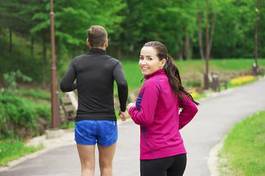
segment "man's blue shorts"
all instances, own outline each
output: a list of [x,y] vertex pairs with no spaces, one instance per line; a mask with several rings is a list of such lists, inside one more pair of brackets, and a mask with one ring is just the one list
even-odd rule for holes
[[117,122],[116,121],[106,120],[82,120],[75,123],[75,140],[77,144],[86,145],[95,145],[96,143],[101,146],[109,146],[117,142],[118,134],[117,126]]

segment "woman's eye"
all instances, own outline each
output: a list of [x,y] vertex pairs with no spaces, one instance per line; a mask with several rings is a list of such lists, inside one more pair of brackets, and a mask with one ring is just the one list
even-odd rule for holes
[[146,59],[150,61],[154,59],[150,57],[148,57],[148,58]]

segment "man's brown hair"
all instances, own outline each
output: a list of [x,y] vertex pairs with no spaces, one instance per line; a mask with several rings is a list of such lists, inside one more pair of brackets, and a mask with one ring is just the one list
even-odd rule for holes
[[107,32],[104,27],[103,27],[99,25],[92,25],[87,31],[87,35],[89,43],[90,43],[91,47],[103,47],[105,42],[106,42],[107,38],[108,37]]

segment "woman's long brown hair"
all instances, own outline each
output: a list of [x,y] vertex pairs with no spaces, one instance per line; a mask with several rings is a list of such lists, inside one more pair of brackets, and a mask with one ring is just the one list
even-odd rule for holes
[[166,62],[164,66],[164,69],[168,77],[170,85],[172,89],[179,98],[182,99],[182,93],[183,93],[189,97],[190,97],[193,102],[198,105],[199,103],[195,101],[190,93],[186,91],[182,84],[180,76],[179,71],[173,60],[173,59],[168,53],[168,51],[165,45],[162,43],[158,41],[151,41],[144,44],[144,47],[152,47],[157,51],[157,55],[160,60],[165,59],[166,59]]

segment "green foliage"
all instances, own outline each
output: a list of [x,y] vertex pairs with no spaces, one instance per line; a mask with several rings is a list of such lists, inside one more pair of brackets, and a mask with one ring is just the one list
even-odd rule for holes
[[3,75],[4,79],[4,83],[6,88],[9,89],[13,90],[16,89],[17,85],[17,83],[19,80],[23,82],[31,82],[32,80],[31,78],[25,75],[19,70],[16,70],[18,71],[6,73]]
[[[249,0],[236,1],[226,0],[221,3],[221,8],[219,13],[217,17],[216,24],[216,31],[214,35],[214,50],[213,48],[214,55],[218,55],[220,57],[235,57],[239,55],[246,57],[253,57],[254,42],[255,20],[255,1]],[[225,41],[224,38],[230,39]],[[223,52],[228,51],[230,52]]]
[[184,87],[202,87],[202,84],[200,80],[187,80],[189,81],[185,81],[182,83],[186,86]]
[[14,160],[23,156],[27,154],[32,153],[40,149],[42,147],[31,147],[25,146],[25,145],[22,140],[16,139],[8,139],[4,140],[0,140],[0,166],[7,166],[8,162]]
[[264,176],[265,164],[264,162],[265,158],[264,152],[265,144],[265,122],[264,124],[265,118],[265,112],[259,112],[247,118],[241,122],[235,125],[235,126],[229,133],[226,139],[225,139],[223,148],[221,154],[222,159],[228,159],[226,165],[230,166],[230,173],[228,174],[227,171],[229,169],[223,167],[222,169],[223,175],[239,175],[251,176],[255,175],[256,176]]
[[137,62],[139,61],[126,61],[124,62],[123,63],[123,67],[125,71],[125,76],[128,82],[128,87],[133,90],[140,87],[142,83],[141,81],[143,78],[142,74],[141,73]]
[[6,137],[9,136],[15,136],[24,137],[29,135],[30,136],[35,136],[35,135],[40,133],[40,129],[36,128],[38,127],[38,118],[41,118],[49,120],[50,114],[50,109],[48,104],[37,104],[29,100],[19,97],[12,93],[7,91],[3,91],[0,95],[0,131],[1,133],[0,138]]
[[34,100],[35,101],[39,100],[37,101],[43,100],[50,101],[50,93],[49,91],[45,91],[41,89],[33,88],[35,89],[30,88],[24,89],[26,88],[20,88],[16,90],[16,94],[20,96],[30,98]]
[[[1,49],[0,62],[1,62],[0,67],[0,74],[14,72],[18,70],[32,79],[34,83],[38,83],[40,82],[49,80],[50,77],[49,66],[48,62],[42,58],[40,54],[42,50],[41,50],[40,46],[36,46],[34,50],[36,54],[31,55],[29,46],[29,42],[24,38],[15,34],[13,34],[13,48],[12,52],[8,52],[8,47],[7,36],[4,35],[1,41],[2,45],[0,45]],[[4,30],[5,33],[8,30]]]
[[[157,40],[161,41],[167,45],[169,52],[175,58],[181,58],[188,59],[200,57],[198,17],[202,17],[202,24],[201,28],[202,32],[203,44],[205,44],[205,35],[207,20],[210,29],[214,29],[208,33],[212,39],[212,48],[210,56],[213,58],[243,58],[252,58],[255,44],[254,36],[256,25],[258,28],[258,56],[264,58],[265,33],[263,32],[265,28],[265,6],[262,0],[207,0],[202,1],[194,0],[154,0],[150,1],[142,0],[81,0],[77,1],[73,0],[54,1],[57,66],[58,70],[61,74],[65,62],[67,62],[75,56],[80,54],[86,50],[86,30],[90,25],[97,24],[105,26],[109,33],[110,43],[108,52],[121,60],[125,56],[136,56],[145,42],[152,40]],[[39,82],[48,83],[50,76],[50,13],[50,0],[29,0],[25,1],[13,0],[12,1],[2,0],[0,8],[0,63],[0,72],[5,73],[18,69],[25,74],[31,77],[34,81]],[[206,50],[204,46],[201,50]]]
[[75,126],[75,122],[71,121],[67,121],[63,122],[61,125],[60,123],[60,128],[65,129],[73,129]]

